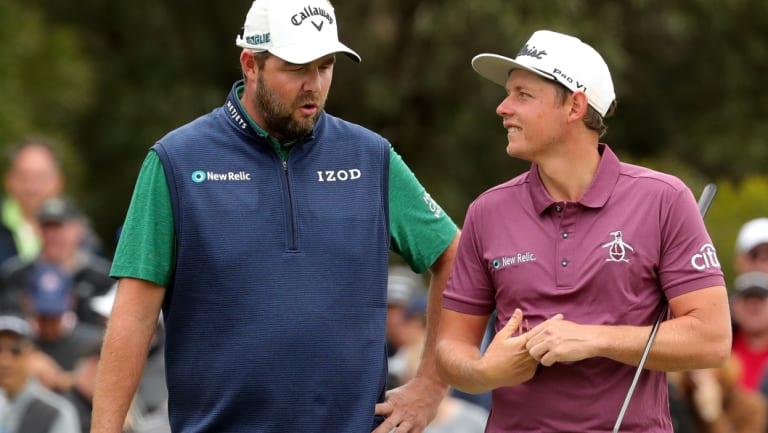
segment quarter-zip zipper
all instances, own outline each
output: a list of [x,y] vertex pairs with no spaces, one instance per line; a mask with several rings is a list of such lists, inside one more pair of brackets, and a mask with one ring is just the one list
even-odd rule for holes
[[293,201],[293,195],[288,168],[288,163],[287,159],[283,159],[282,162],[284,176],[285,178],[288,195],[288,203],[289,235],[288,251],[297,251],[297,226],[294,206]]

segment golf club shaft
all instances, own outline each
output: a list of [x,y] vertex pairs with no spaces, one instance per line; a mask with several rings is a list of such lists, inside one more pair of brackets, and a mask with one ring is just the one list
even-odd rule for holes
[[[660,313],[655,323],[652,328],[647,342],[633,379],[622,406],[614,427],[613,433],[618,433],[622,421],[627,409],[633,393],[643,369],[652,345],[655,339],[660,324],[667,315],[667,303],[663,299]],[[698,201],[698,205],[702,218],[705,216],[712,202],[717,191],[717,186],[713,183],[709,183],[704,188]]]

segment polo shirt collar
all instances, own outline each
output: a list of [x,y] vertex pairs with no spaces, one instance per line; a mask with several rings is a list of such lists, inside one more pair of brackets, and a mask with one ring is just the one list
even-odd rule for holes
[[[620,172],[620,162],[618,158],[606,144],[600,143],[598,146],[598,150],[601,155],[600,163],[593,179],[586,191],[578,203],[586,207],[593,208],[600,208],[604,206],[608,200],[614,188],[617,183]],[[547,191],[540,178],[537,164],[533,163],[529,172],[529,180],[531,197],[535,211],[540,214],[555,203]]]

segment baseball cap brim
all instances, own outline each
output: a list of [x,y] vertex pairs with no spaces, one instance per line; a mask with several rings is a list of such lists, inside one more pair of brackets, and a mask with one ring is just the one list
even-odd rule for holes
[[768,289],[761,287],[749,287],[744,289],[743,289],[737,293],[738,296],[743,297],[751,296],[768,297]]
[[28,339],[32,337],[31,329],[28,323],[25,319],[12,315],[2,315],[0,318],[0,333],[10,333]]
[[361,62],[361,57],[355,52],[340,42],[336,42],[331,44],[325,44],[321,47],[313,47],[306,44],[296,44],[273,48],[268,50],[273,54],[289,62],[296,64],[306,64],[325,56],[334,53],[342,53],[346,55],[356,62]]
[[286,45],[278,47],[273,47],[265,50],[264,47],[248,44],[242,37],[238,36],[236,40],[236,45],[244,48],[262,52],[267,51],[280,58],[291,63],[298,64],[306,64],[332,53],[343,53],[357,63],[361,62],[361,58],[356,52],[340,42],[325,43],[320,46],[311,46],[305,43]]
[[515,69],[522,69],[540,76],[547,79],[554,81],[554,76],[534,68],[527,66],[507,57],[495,54],[488,53],[484,53],[475,56],[472,60],[472,67],[481,76],[501,86],[505,86],[510,73]]

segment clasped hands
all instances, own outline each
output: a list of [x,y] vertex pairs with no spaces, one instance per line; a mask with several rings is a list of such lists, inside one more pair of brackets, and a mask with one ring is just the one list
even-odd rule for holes
[[531,329],[527,329],[527,324],[520,309],[516,309],[506,324],[494,337],[480,360],[480,370],[489,388],[518,385],[532,378],[539,364],[549,367],[557,362],[577,361],[594,356],[589,350],[590,346],[585,326],[564,319],[563,314],[558,314]]

